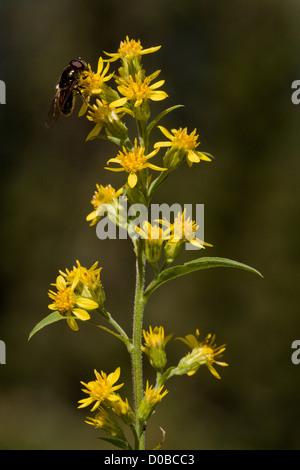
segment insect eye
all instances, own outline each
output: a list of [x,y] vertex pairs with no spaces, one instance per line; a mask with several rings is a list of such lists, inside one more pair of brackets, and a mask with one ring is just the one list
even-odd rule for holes
[[84,68],[84,65],[81,61],[77,60],[73,60],[71,63],[71,65],[75,68],[80,69]]

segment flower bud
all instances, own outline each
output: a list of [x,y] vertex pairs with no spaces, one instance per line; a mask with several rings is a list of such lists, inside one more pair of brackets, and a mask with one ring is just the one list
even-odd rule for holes
[[175,241],[174,239],[170,239],[165,246],[164,250],[167,263],[172,263],[180,254],[182,250],[184,242],[182,239],[178,239]]
[[149,387],[149,382],[147,381],[145,394],[143,399],[140,404],[138,411],[138,415],[140,422],[146,422],[151,415],[157,403],[159,403],[162,399],[168,392],[166,389],[162,394],[163,386],[158,389],[156,389],[152,386]]
[[171,339],[172,335],[170,335],[165,338],[164,335],[164,331],[163,327],[156,327],[152,330],[151,325],[149,328],[149,333],[143,330],[143,334],[145,339],[145,344],[142,348],[142,350],[148,357],[150,363],[153,368],[159,371],[163,369],[167,363],[167,359],[165,351],[165,346],[167,342]]

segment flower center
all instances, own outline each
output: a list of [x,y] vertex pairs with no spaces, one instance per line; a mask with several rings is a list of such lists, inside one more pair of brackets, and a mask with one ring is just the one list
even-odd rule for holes
[[132,76],[129,77],[130,83],[126,86],[128,87],[124,87],[124,92],[125,96],[129,99],[134,99],[134,98],[138,100],[145,99],[149,96],[149,79],[148,81],[146,77],[144,83],[137,75],[135,81],[133,80]]
[[203,346],[202,349],[202,355],[206,357],[207,359],[212,360],[214,356],[214,351],[211,347],[207,346]]
[[140,54],[142,50],[142,47],[139,40],[137,41],[133,40],[129,40],[128,36],[125,41],[120,43],[120,47],[118,50],[119,54],[124,58],[131,58]]
[[189,218],[185,219],[183,213],[182,217],[180,216],[175,219],[174,224],[174,237],[177,238],[185,238],[188,240],[193,239],[197,228],[196,223]]
[[113,199],[116,197],[114,187],[113,189],[111,185],[107,185],[106,187],[100,186],[98,190],[99,191],[96,191],[91,202],[95,209],[99,206],[103,204],[108,203]]
[[75,296],[70,286],[65,288],[60,290],[59,289],[55,297],[55,303],[60,313],[64,314],[72,310],[75,305]]
[[89,387],[91,397],[98,401],[102,402],[103,401],[109,396],[111,392],[111,388],[109,384],[105,380],[101,380],[101,382],[99,381],[93,381],[88,383],[88,389]]
[[100,75],[89,70],[84,75],[81,79],[80,84],[83,88],[85,93],[89,94],[93,94],[94,90],[98,93],[100,92],[98,91],[102,88],[104,80]]
[[122,165],[128,173],[135,173],[143,169],[146,163],[146,158],[144,154],[144,148],[142,147],[135,147],[133,152],[125,150],[124,151],[119,153],[118,157],[120,160]]
[[188,150],[192,150],[196,148],[199,144],[200,143],[197,143],[198,136],[196,135],[194,130],[190,135],[187,132],[187,128],[183,129],[179,128],[174,137],[172,140],[174,145],[175,145],[179,148],[183,148]]

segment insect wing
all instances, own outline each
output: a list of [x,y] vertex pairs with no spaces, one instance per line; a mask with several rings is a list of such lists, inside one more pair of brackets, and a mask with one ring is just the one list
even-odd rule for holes
[[45,124],[46,127],[49,128],[53,127],[56,122],[58,119],[61,113],[61,111],[59,105],[59,96],[60,94],[58,89],[57,91],[51,105]]
[[73,109],[75,93],[75,89],[78,82],[78,79],[74,79],[72,83],[68,86],[60,90],[60,100],[61,114],[66,115],[72,114],[71,113]]

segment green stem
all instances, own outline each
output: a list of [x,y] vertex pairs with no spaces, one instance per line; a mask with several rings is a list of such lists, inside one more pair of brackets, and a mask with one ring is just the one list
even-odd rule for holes
[[126,340],[130,340],[129,339],[126,333],[116,321],[114,320],[109,312],[103,308],[102,311],[105,313],[107,321],[119,332],[121,336],[125,338]]
[[135,427],[139,442],[139,450],[143,450],[145,447],[145,434],[143,428],[143,423],[141,423],[138,417],[138,409],[143,397],[143,380],[142,357],[142,349],[141,351],[142,341],[143,315],[145,306],[144,291],[145,269],[145,258],[144,241],[140,238],[137,242],[136,255],[136,286],[134,312],[133,325],[133,337],[132,341],[133,347],[131,353],[133,387],[133,389],[135,412]]

